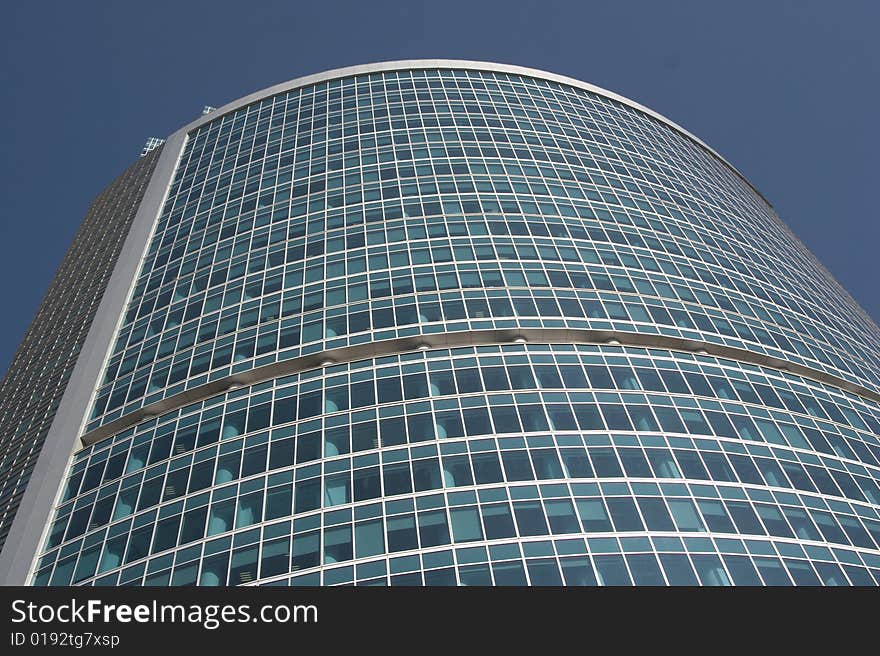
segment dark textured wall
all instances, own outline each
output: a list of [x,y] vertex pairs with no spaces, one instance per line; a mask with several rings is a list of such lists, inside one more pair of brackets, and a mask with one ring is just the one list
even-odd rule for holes
[[162,149],[158,148],[134,164],[108,186],[92,203],[77,233],[16,353],[0,386],[0,550],[4,544],[27,484],[111,275]]

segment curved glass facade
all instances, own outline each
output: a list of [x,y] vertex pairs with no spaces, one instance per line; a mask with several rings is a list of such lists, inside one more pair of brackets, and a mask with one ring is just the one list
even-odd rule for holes
[[880,580],[880,330],[778,219],[764,199],[713,152],[665,120],[596,89],[494,66],[427,66],[370,71],[301,84],[213,114],[189,131],[86,421],[83,450],[76,452],[33,576],[35,584],[377,584],[382,585],[877,584]]

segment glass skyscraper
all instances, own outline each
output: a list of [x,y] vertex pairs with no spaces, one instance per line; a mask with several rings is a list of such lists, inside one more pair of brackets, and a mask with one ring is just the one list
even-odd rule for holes
[[[43,347],[31,358],[17,357],[1,389],[2,481],[15,480],[16,497],[5,491],[7,537],[0,563],[6,581],[39,585],[877,585],[880,577],[880,329],[778,219],[767,201],[716,152],[674,123],[624,98],[570,78],[512,66],[431,59],[351,67],[283,83],[206,113],[136,163],[139,185],[110,219],[127,238],[108,258],[111,270],[89,300],[102,299],[77,333],[57,324],[42,328]],[[71,358],[52,406],[31,397],[25,373],[60,371],[48,347],[63,338]],[[67,309],[81,301],[51,290],[46,302]]]

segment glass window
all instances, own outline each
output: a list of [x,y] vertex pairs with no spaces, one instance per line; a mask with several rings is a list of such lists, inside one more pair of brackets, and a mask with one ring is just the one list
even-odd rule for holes
[[476,507],[470,506],[469,507],[453,508],[450,512],[452,523],[453,536],[456,542],[464,542],[482,539],[483,536],[478,513]]
[[549,534],[546,518],[540,502],[534,501],[513,502],[513,509],[520,536],[545,535]]
[[493,452],[472,454],[472,461],[476,483],[480,485],[484,484],[501,482],[503,478],[498,454]]
[[666,585],[663,575],[659,566],[655,555],[650,553],[642,554],[627,554],[625,558],[633,578],[634,584],[640,586],[662,586]]
[[566,586],[594,586],[598,584],[592,565],[588,557],[583,556],[568,557],[560,558],[560,563]]
[[442,461],[442,472],[443,482],[446,487],[466,486],[473,484],[473,478],[471,474],[470,462],[467,456],[443,456]]
[[227,500],[212,504],[210,516],[208,522],[208,536],[216,535],[222,533],[232,530],[236,503],[234,499]]
[[287,516],[291,514],[292,506],[292,485],[286,485],[270,488],[266,494],[266,500],[265,519],[269,520]]
[[459,567],[459,578],[462,586],[488,586],[492,585],[492,581],[490,569],[488,564],[478,564]]
[[414,461],[412,465],[413,479],[416,492],[442,488],[441,475],[438,458],[428,458]]
[[604,478],[623,477],[624,475],[616,456],[614,449],[608,448],[590,448],[588,449],[597,477]]
[[586,450],[582,448],[562,448],[560,452],[562,459],[562,463],[565,470],[565,476],[571,478],[593,478],[593,472],[586,454]]
[[512,515],[508,503],[500,503],[498,504],[488,504],[481,506],[481,513],[486,533],[486,538],[491,540],[514,537],[516,534]]
[[702,586],[726,586],[731,584],[730,581],[718,555],[712,554],[695,554],[691,556]]
[[739,555],[732,555],[724,554],[723,559],[734,585],[741,586],[761,586],[761,580],[754,566],[751,561],[747,556]]
[[674,524],[663,500],[658,497],[638,497],[636,500],[649,531],[674,531]]
[[354,498],[355,502],[381,497],[381,484],[379,471],[379,467],[369,467],[367,468],[355,470],[353,476],[353,484]]
[[329,564],[351,560],[353,556],[353,549],[351,525],[344,525],[325,529],[324,534],[324,564]]
[[383,465],[383,476],[385,495],[389,496],[408,493],[412,492],[412,481],[409,462],[402,463]]
[[355,524],[355,537],[356,553],[358,558],[367,557],[383,553],[385,548],[383,527],[381,518],[376,520],[364,521]]
[[784,563],[796,585],[801,586],[816,586],[821,585],[821,581],[815,573],[813,569],[807,561],[790,559],[784,559]]
[[659,478],[683,478],[672,455],[668,449],[652,448],[647,448],[645,451],[648,458],[654,471],[654,475]]
[[409,514],[387,518],[387,536],[388,552],[394,552],[408,550],[418,548],[418,540],[416,530],[415,518],[413,514]]
[[735,532],[733,524],[728,516],[722,503],[719,501],[703,499],[699,499],[697,503],[705,521],[709,531],[713,532],[730,533]]
[[693,502],[687,499],[670,499],[668,503],[678,531],[704,531],[705,529],[697,513]]
[[579,515],[585,532],[610,532],[612,529],[610,520],[605,509],[604,503],[598,498],[591,499],[577,499],[576,503]]
[[420,512],[418,518],[418,525],[420,541],[423,548],[436,546],[450,543],[449,530],[447,525],[446,514],[443,510]]
[[199,580],[199,585],[204,586],[225,586],[227,582],[227,578],[230,555],[228,551],[205,558],[202,565],[202,571]]
[[229,580],[229,585],[241,585],[255,580],[257,576],[257,563],[259,547],[256,545],[238,549],[233,551],[230,567]]
[[351,502],[351,487],[350,476],[348,472],[341,474],[329,475],[325,477],[325,485],[324,506],[329,507],[337,505],[346,504]]
[[567,499],[558,499],[554,500],[548,500],[544,502],[547,517],[552,534],[576,533],[580,532],[580,526],[571,501]]
[[645,457],[640,449],[628,448],[619,449],[620,458],[627,476],[637,478],[652,478],[651,470]]
[[319,565],[319,553],[320,533],[317,531],[305,532],[307,533],[294,534],[292,548],[292,559],[291,561],[293,570],[304,569]]
[[298,481],[295,485],[294,506],[294,512],[297,513],[307,512],[319,508],[321,504],[321,481],[319,477],[311,480]]
[[268,577],[289,572],[290,550],[290,538],[283,538],[283,539],[267,541],[263,544],[260,567],[260,577]]
[[632,585],[632,581],[626,567],[623,557],[619,555],[596,555],[594,559],[597,577],[600,585],[609,586],[628,586]]
[[538,559],[530,559],[526,561],[530,585],[535,586],[561,586],[563,582],[559,569],[555,560],[550,558],[542,558]]
[[263,492],[261,490],[256,492],[241,496],[238,500],[238,506],[236,516],[236,528],[246,527],[261,521],[262,517],[262,510]]
[[507,561],[498,563],[492,562],[492,569],[496,586],[522,586],[527,585],[527,579],[521,561]]
[[658,556],[665,572],[670,585],[677,586],[697,586],[699,582],[694,572],[691,564],[686,554],[670,554],[664,553]]
[[611,497],[606,499],[607,504],[616,530],[624,532],[631,531],[640,531],[645,530],[633,499],[626,497]]

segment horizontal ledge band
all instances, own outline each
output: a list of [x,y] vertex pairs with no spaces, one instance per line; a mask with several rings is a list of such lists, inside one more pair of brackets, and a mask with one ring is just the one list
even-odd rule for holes
[[510,328],[433,334],[391,339],[323,351],[258,367],[206,383],[142,407],[82,435],[80,439],[84,448],[150,418],[231,390],[322,367],[414,351],[485,345],[500,345],[519,341],[547,344],[599,344],[655,348],[704,354],[782,371],[836,387],[880,404],[880,393],[838,377],[808,367],[744,349],[670,336],[613,331],[559,328]]

